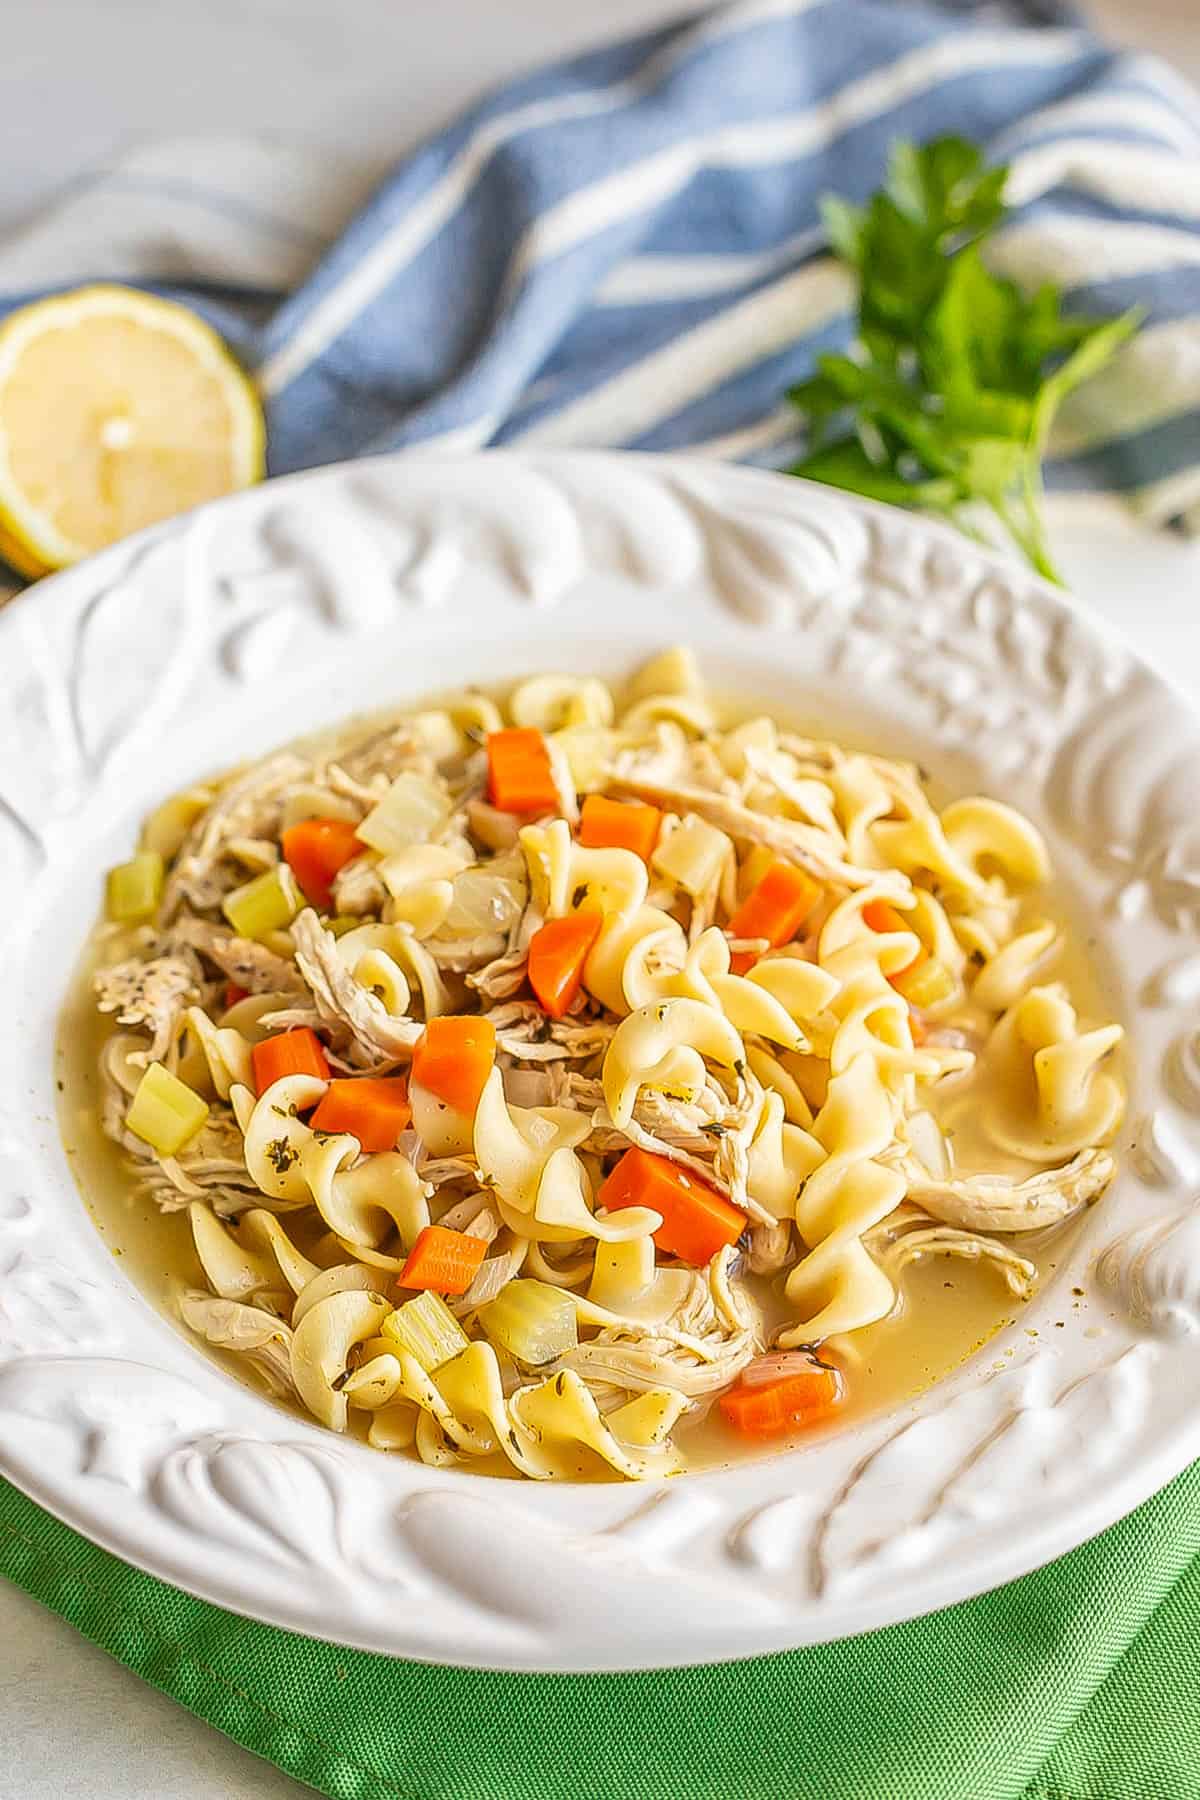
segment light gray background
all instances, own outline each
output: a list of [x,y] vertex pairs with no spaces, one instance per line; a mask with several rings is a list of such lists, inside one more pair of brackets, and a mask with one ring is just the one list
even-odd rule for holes
[[[247,128],[303,136],[378,162],[380,168],[482,86],[556,54],[687,12],[684,0],[443,0],[116,0],[0,0],[0,143],[0,232],[33,212],[69,177],[135,137]],[[279,1800],[309,1792],[157,1694],[23,1594],[0,1582],[0,1800]],[[1129,594],[1137,592],[1136,641],[1166,671],[1195,663],[1195,609],[1200,597],[1200,550],[1164,535],[1136,534],[1112,514],[1063,514],[1054,533],[1079,593],[1119,625],[1130,618]],[[1117,38],[1156,50],[1200,81],[1200,7],[1195,0],[1092,0],[1091,15]]]

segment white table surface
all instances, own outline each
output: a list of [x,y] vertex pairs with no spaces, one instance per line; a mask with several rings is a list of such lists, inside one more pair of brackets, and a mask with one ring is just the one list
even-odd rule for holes
[[[118,0],[16,0],[6,11],[0,94],[5,153],[0,160],[0,231],[31,212],[63,181],[135,136],[248,128],[308,137],[384,164],[482,86],[553,54],[678,15],[686,0],[608,0],[598,9],[570,0],[357,0],[345,7],[321,0]],[[309,1792],[149,1688],[25,1595],[0,1582],[0,1796],[31,1800],[281,1800]],[[1145,655],[1200,695],[1200,545],[1132,530],[1115,514],[1085,508],[1059,512],[1053,535],[1078,594],[1132,636]],[[1200,82],[1200,17],[1195,0],[1092,0],[1091,14],[1116,37],[1156,50]]]

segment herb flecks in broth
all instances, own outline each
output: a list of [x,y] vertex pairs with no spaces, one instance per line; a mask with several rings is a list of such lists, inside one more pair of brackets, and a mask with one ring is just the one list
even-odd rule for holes
[[356,1431],[376,1447],[531,1477],[654,1476],[780,1440],[903,1391],[926,1385],[983,1339],[1033,1292],[1046,1245],[1105,1190],[1125,1094],[1112,1062],[1121,1029],[1082,1016],[1061,926],[1037,908],[1051,871],[1040,834],[1010,806],[973,796],[936,809],[912,765],[799,735],[764,717],[722,724],[688,653],[672,650],[638,673],[623,704],[597,679],[541,674],[518,685],[504,708],[476,692],[279,754],[171,798],[149,819],[138,852],[113,875],[87,963],[103,1024],[80,1036],[73,1013],[71,1058],[91,1057],[88,1109],[67,1095],[67,1136],[106,1135],[119,1150],[126,1210],[155,1218],[142,1279],[172,1267],[176,1311],[191,1332],[332,1429]]

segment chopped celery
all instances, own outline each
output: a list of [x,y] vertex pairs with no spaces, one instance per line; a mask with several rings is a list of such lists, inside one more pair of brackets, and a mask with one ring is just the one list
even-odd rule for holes
[[441,1296],[431,1290],[427,1290],[399,1307],[382,1322],[382,1333],[395,1346],[411,1354],[427,1373],[431,1373],[467,1348],[468,1339]]
[[388,791],[376,806],[356,828],[356,834],[366,844],[383,853],[401,850],[413,844],[426,844],[440,837],[449,813],[448,795],[443,787],[426,778],[411,772],[403,772],[395,778]]
[[950,998],[956,991],[956,981],[943,964],[933,958],[927,958],[890,978],[894,986],[912,1006],[922,1009],[932,1008]]
[[350,931],[358,928],[364,924],[364,919],[353,915],[336,915],[331,917],[322,917],[321,924],[338,939]]
[[156,851],[140,851],[129,861],[109,870],[106,883],[106,910],[109,920],[127,923],[149,918],[156,911],[162,892],[164,876],[163,856]]
[[730,840],[724,833],[696,815],[687,814],[673,831],[663,834],[651,860],[652,868],[693,896],[701,894],[717,879],[730,847]]
[[543,1365],[576,1346],[578,1339],[575,1301],[570,1294],[561,1289],[534,1279],[517,1279],[510,1282],[493,1301],[480,1310],[479,1321],[488,1337],[497,1347],[507,1351],[518,1361],[533,1366]]
[[144,822],[141,835],[141,848],[146,851],[155,851],[167,861],[175,856],[192,826],[211,802],[211,795],[206,789],[198,788],[183,791],[172,796],[162,803]]
[[305,903],[288,864],[280,863],[226,895],[222,903],[222,910],[238,936],[254,940],[264,940],[272,932],[290,924]]
[[128,1130],[149,1144],[161,1155],[172,1156],[201,1128],[210,1112],[206,1101],[160,1063],[154,1062],[147,1067],[130,1104],[125,1121]]

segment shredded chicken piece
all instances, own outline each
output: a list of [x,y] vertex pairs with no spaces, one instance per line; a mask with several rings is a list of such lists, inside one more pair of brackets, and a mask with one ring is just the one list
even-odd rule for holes
[[805,791],[804,778],[785,773],[778,765],[778,759],[752,747],[747,747],[745,753],[747,767],[752,776],[775,793],[799,814],[802,822],[807,824],[837,845],[839,853],[844,853],[846,846],[844,835],[837,828],[828,799],[828,790],[822,787],[820,791],[826,795],[826,805],[829,810],[828,824],[813,816],[811,798]]
[[760,1223],[773,1223],[773,1217],[748,1192],[750,1144],[761,1114],[765,1091],[754,1075],[739,1075],[737,1091],[733,1102],[722,1115],[720,1122],[724,1128],[719,1137],[712,1170],[727,1182],[732,1202]]
[[[369,785],[373,795],[376,788],[383,790],[404,770],[418,769],[423,773],[432,772],[433,764],[427,745],[406,719],[373,731],[353,744],[343,747],[328,770],[331,776],[335,767],[348,782]],[[373,798],[365,803],[374,805]],[[347,794],[348,799],[359,796]]]
[[197,1197],[212,1201],[218,1194],[227,1200],[222,1210],[237,1210],[264,1202],[245,1165],[242,1136],[229,1109],[215,1104],[202,1128],[175,1157],[160,1157],[151,1146],[127,1131],[124,1123],[131,1095],[117,1074],[107,1050],[100,1064],[102,1081],[101,1122],[104,1133],[123,1148],[135,1163],[135,1178],[140,1190],[152,1198],[162,1211],[179,1210]]
[[706,1272],[693,1275],[685,1298],[662,1323],[647,1323],[631,1318],[606,1328],[559,1359],[553,1369],[572,1368],[589,1380],[595,1377],[631,1392],[643,1391],[665,1384],[693,1398],[718,1391],[730,1384],[761,1348],[761,1322],[750,1300],[731,1280],[735,1252],[727,1248],[716,1256]]
[[347,800],[360,807],[364,815],[373,809],[387,791],[390,784],[386,776],[381,774],[375,778],[361,780],[354,777],[339,762],[335,761],[329,764],[323,772],[324,783],[340,798]]
[[736,1185],[727,1168],[722,1168],[717,1160],[709,1161],[668,1138],[652,1132],[641,1124],[636,1106],[634,1115],[623,1131],[616,1130],[605,1110],[601,1109],[593,1117],[592,1129],[582,1147],[603,1155],[624,1149],[631,1144],[652,1154],[661,1156],[690,1171],[716,1190],[758,1224],[774,1223],[773,1215],[745,1189],[744,1172],[740,1186]]
[[502,1229],[501,1221],[483,1193],[477,1191],[454,1203],[436,1222],[443,1227],[469,1235],[483,1238],[490,1245]]
[[623,1131],[616,1130],[604,1104],[601,1082],[576,1075],[565,1075],[560,1089],[561,1103],[592,1111],[592,1130],[583,1147],[604,1155],[632,1144],[690,1169],[761,1225],[774,1225],[774,1218],[747,1190],[747,1150],[759,1103],[749,1087],[731,1104],[713,1081],[694,1103],[683,1102],[646,1087],[639,1091],[629,1126]]
[[585,1060],[603,1050],[615,1032],[616,1022],[608,1019],[590,1018],[578,1021],[568,1018],[550,1021],[534,1002],[513,1001],[483,1012],[481,1016],[489,1019],[496,1029],[498,1049],[520,1062],[548,1062],[558,1060]]
[[936,1220],[972,1232],[1025,1232],[1060,1223],[1100,1196],[1115,1174],[1115,1160],[1107,1150],[1091,1148],[1081,1151],[1066,1165],[1040,1172],[1019,1182],[1012,1176],[984,1174],[955,1178],[933,1178],[916,1156],[904,1149],[890,1159],[906,1178],[908,1197]]
[[791,1254],[791,1225],[788,1220],[756,1225],[750,1232],[747,1265],[752,1273],[762,1276],[774,1275],[784,1268]]
[[441,969],[471,977],[473,973],[481,971],[505,953],[506,940],[501,933],[479,933],[473,938],[439,940],[436,936],[425,940],[425,947]]
[[299,990],[301,984],[294,963],[257,942],[236,936],[209,921],[185,915],[176,921],[171,934],[174,941],[185,944],[202,954],[230,979],[249,993],[290,992]]
[[292,1330],[283,1320],[262,1308],[212,1296],[200,1290],[186,1290],[178,1297],[178,1309],[185,1324],[212,1345],[242,1354],[258,1369],[275,1393],[295,1396],[295,1387],[291,1371]]
[[104,1134],[123,1148],[137,1164],[154,1161],[155,1153],[150,1145],[126,1130],[125,1121],[131,1098],[131,1091],[119,1078],[116,1065],[125,1057],[120,1038],[114,1037],[102,1049],[99,1065],[101,1080],[100,1121]]
[[388,897],[387,891],[378,873],[377,866],[366,857],[358,857],[342,867],[335,876],[332,885],[334,907],[338,914],[359,917],[380,914]]
[[937,1222],[916,1205],[904,1204],[865,1237],[864,1242],[892,1279],[896,1281],[909,1263],[931,1254],[985,1262],[998,1273],[1014,1297],[1025,1301],[1032,1294],[1037,1278],[1036,1265],[994,1237]]
[[200,1000],[204,980],[197,958],[186,951],[159,956],[147,961],[129,960],[99,971],[93,978],[99,1012],[116,1014],[119,1023],[150,1032],[150,1045],[131,1059],[144,1064],[164,1060],[177,1035],[186,1007]]
[[468,828],[472,836],[487,849],[502,851],[515,848],[518,842],[519,820],[512,814],[501,811],[482,799],[471,799],[466,806]]
[[302,776],[307,765],[295,752],[287,751],[270,757],[227,783],[185,838],[165,887],[161,909],[163,921],[173,920],[185,900],[200,911],[215,907],[232,884],[221,868],[230,839],[276,837],[282,789]]
[[609,787],[679,812],[692,811],[736,839],[766,846],[781,856],[796,863],[823,884],[856,889],[874,884],[897,893],[907,892],[912,884],[900,871],[863,869],[840,858],[835,843],[817,828],[795,821],[757,812],[719,792],[685,784],[673,785],[630,775],[612,775]]
[[473,1156],[457,1156],[426,1159],[419,1147],[413,1160],[422,1180],[437,1188],[458,1181],[468,1181],[477,1184],[477,1168]]
[[224,1183],[212,1183],[191,1194],[181,1191],[157,1163],[143,1166],[136,1179],[135,1188],[138,1198],[150,1202],[164,1215],[185,1212],[195,1199],[202,1197],[214,1214],[224,1220],[235,1220],[248,1211],[263,1205],[263,1197],[256,1189],[251,1191]]
[[502,953],[493,957],[481,968],[467,975],[467,985],[486,999],[499,1000],[507,998],[516,993],[524,983],[527,972],[529,945],[534,935],[543,922],[543,913],[530,902],[524,909],[512,928]]
[[424,1028],[418,1021],[389,1014],[376,995],[357,982],[338,953],[335,937],[323,928],[314,910],[304,909],[292,925],[297,967],[312,995],[323,1024],[353,1039],[368,1062],[408,1060]]
[[[706,1087],[695,1102],[687,1102],[672,1098],[652,1088],[639,1089],[634,1108],[635,1116],[641,1124],[661,1137],[699,1155],[713,1156],[725,1128],[722,1123],[728,1103],[715,1087]],[[560,1080],[561,1103],[594,1112],[604,1108],[603,1086],[599,1078],[567,1073]]]
[[[259,1022],[265,1030],[276,1032],[308,1027],[317,1033],[326,1028],[326,1022],[315,1006],[300,1004],[283,1008],[262,1014]],[[336,1063],[340,1060],[336,1052],[329,1050],[330,1060]]]

